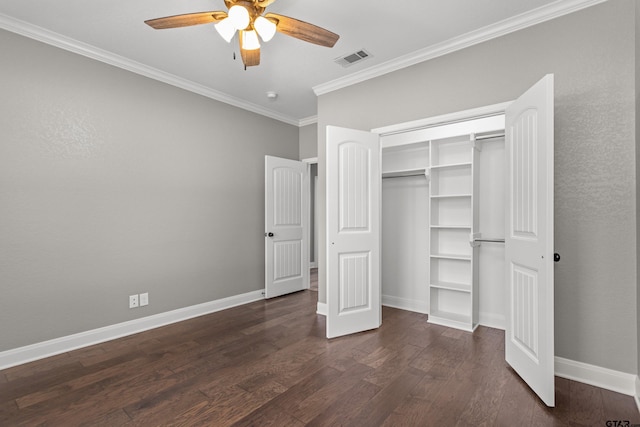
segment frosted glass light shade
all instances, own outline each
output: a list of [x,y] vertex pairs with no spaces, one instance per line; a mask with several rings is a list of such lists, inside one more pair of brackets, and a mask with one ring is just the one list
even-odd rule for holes
[[235,33],[236,29],[233,23],[229,18],[225,18],[214,26],[217,31],[224,40],[229,43],[233,37]]
[[244,30],[248,26],[250,22],[250,18],[249,13],[245,7],[238,5],[233,5],[229,10],[228,15],[228,19],[230,19],[234,26],[238,30]]
[[260,45],[256,31],[251,31],[242,31],[241,33],[242,45],[242,49],[247,50],[252,50],[259,49]]
[[254,22],[254,27],[257,32],[265,43],[272,39],[276,32],[276,24],[261,16],[257,17]]

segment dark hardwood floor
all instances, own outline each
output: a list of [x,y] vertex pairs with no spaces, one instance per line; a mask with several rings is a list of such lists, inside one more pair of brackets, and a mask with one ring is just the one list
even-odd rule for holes
[[640,417],[631,397],[556,377],[556,409],[547,409],[503,361],[504,332],[482,326],[473,334],[428,324],[425,315],[384,307],[381,329],[327,341],[323,317],[316,315],[317,292],[305,291],[271,300],[257,302],[1,371],[0,376],[0,425],[95,426],[224,425],[249,426],[456,426],[500,425],[509,426],[606,426],[606,420],[625,420],[640,424]]

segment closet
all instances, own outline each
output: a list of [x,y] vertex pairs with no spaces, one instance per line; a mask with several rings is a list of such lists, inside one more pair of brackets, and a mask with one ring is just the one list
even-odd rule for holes
[[429,314],[429,322],[472,332],[480,324],[504,329],[505,314],[504,241],[504,176],[505,172],[503,116],[480,119],[381,136],[382,156],[382,265],[381,284],[383,305]]
[[429,266],[425,261],[429,255],[428,216],[429,202],[429,143],[418,143],[407,146],[394,147],[383,149],[382,160],[381,248],[382,266],[381,270],[382,298],[383,305],[424,313],[428,313],[428,289],[425,285],[428,279]]
[[331,338],[377,328],[382,324],[380,304],[428,312],[430,322],[471,331],[481,324],[505,329],[505,360],[549,407],[554,404],[554,259],[559,259],[553,248],[554,220],[554,75],[548,74],[513,101],[367,131],[326,126],[326,250],[327,290],[326,325],[327,337]]

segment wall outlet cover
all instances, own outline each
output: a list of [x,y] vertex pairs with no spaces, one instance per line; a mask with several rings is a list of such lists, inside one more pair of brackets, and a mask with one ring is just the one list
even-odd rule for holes
[[142,306],[147,306],[149,303],[149,294],[147,293],[141,293],[139,296],[139,304],[142,308]]
[[129,308],[134,308],[138,307],[139,303],[138,295],[137,294],[135,295],[130,295],[129,298]]

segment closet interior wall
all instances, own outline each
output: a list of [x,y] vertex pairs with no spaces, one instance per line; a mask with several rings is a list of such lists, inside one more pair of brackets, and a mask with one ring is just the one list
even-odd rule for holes
[[[480,145],[479,160],[479,206],[478,211],[479,227],[483,240],[504,239],[505,231],[505,204],[506,190],[505,183],[506,165],[504,136],[483,140]],[[505,249],[504,243],[496,242],[481,242],[479,248],[478,257],[479,279],[479,321],[480,325],[505,329],[506,304]]]
[[428,179],[425,175],[428,165],[429,143],[420,143],[407,146],[382,149],[382,174],[381,250],[382,268],[381,274],[382,300],[383,305],[424,313],[428,313],[428,299],[429,251],[428,221],[429,193]]
[[[382,149],[382,284],[382,301],[383,305],[424,313],[430,313],[430,231],[429,188],[430,184],[429,167],[429,141],[409,144]],[[495,239],[504,238],[504,217],[505,179],[504,136],[483,140],[478,146],[478,158],[479,178],[477,217],[482,238]],[[504,243],[481,242],[478,251],[478,296],[478,318],[481,325],[504,329],[505,313],[505,280]]]

